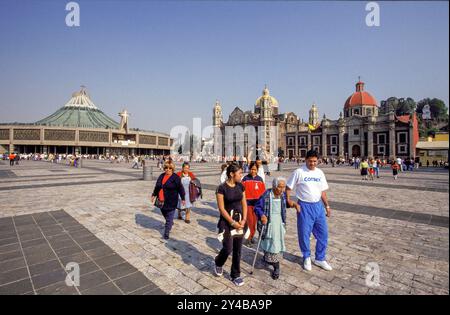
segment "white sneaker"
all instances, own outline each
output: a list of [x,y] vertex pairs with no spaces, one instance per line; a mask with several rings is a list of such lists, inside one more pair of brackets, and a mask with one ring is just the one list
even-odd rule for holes
[[316,265],[327,271],[331,271],[332,269],[332,267],[325,261],[321,261],[315,260],[314,263]]
[[309,256],[308,259],[307,257],[304,261],[304,265],[303,266],[306,271],[310,271],[312,270],[311,259]]

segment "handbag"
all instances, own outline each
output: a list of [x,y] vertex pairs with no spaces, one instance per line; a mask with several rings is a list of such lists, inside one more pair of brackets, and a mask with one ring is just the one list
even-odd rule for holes
[[[156,197],[155,201],[154,206],[160,209],[162,209],[164,205],[164,201],[161,201],[159,198],[159,193]],[[163,191],[164,186],[162,183],[161,191],[162,189]]]
[[160,208],[158,209],[162,209],[164,205],[164,201],[162,201],[158,198],[160,197],[158,195],[155,200],[155,204],[154,202],[155,207]]

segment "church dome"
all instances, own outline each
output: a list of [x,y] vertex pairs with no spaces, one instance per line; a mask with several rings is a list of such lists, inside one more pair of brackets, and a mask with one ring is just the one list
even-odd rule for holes
[[82,87],[80,91],[73,93],[71,99],[66,104],[51,115],[35,123],[39,125],[71,127],[79,128],[77,127],[85,128],[118,129],[119,124],[100,110],[91,100],[84,87]]
[[270,92],[266,85],[264,89],[262,92],[262,96],[261,96],[256,100],[255,104],[256,108],[257,108],[261,107],[264,100],[269,100],[269,102],[272,106],[277,107],[278,107],[278,101],[274,97],[270,95]]
[[358,81],[356,84],[356,92],[349,96],[345,103],[344,109],[348,109],[352,107],[361,106],[377,106],[377,102],[375,98],[369,93],[365,91],[364,90],[364,82]]

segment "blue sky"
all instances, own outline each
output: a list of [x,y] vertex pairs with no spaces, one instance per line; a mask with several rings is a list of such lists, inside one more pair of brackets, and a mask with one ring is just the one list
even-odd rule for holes
[[437,97],[449,103],[449,13],[448,2],[380,2],[381,26],[369,28],[365,23],[365,2],[267,1],[78,1],[81,11],[81,27],[71,29],[65,25],[65,6],[68,1],[46,0],[13,1],[0,0],[0,122],[34,122],[50,114],[67,102],[71,94],[85,84],[96,105],[113,118],[118,120],[117,112],[125,107],[131,112],[130,123],[132,127],[168,132],[172,126],[180,124],[191,126],[193,117],[201,117],[205,125],[211,123],[212,108],[216,99],[221,101],[226,117],[237,105],[245,110],[251,109],[266,83],[279,102],[281,112],[293,111],[305,119],[312,101],[317,103],[321,117],[325,112],[329,118],[337,118],[359,75],[366,84],[366,89],[380,101],[391,96],[412,97],[417,101],[426,97]]

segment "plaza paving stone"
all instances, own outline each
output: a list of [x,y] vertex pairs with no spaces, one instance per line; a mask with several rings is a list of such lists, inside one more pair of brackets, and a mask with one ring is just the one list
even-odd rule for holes
[[[90,256],[89,249],[102,247],[109,249],[104,243],[96,238],[90,243],[79,244],[73,236],[76,232],[72,233],[70,228],[79,227],[78,234],[91,234],[78,223],[74,224],[71,217],[63,210],[46,212],[3,218],[0,222],[0,231],[13,231],[18,237],[9,244],[0,246],[0,279],[0,294],[4,295],[11,294],[17,295],[30,294],[49,295],[54,294],[118,294],[122,295],[132,293],[140,289],[146,288],[145,294],[165,294],[157,286],[117,254],[110,250],[110,256]],[[70,262],[77,262],[80,266],[80,286],[68,286],[65,281],[71,269],[66,271],[65,266]],[[35,240],[22,242],[24,235],[35,235]],[[78,255],[84,255],[87,261],[82,263]],[[6,234],[2,233],[0,238],[4,238]]]
[[[192,170],[201,180],[205,187],[203,199],[196,203],[190,225],[176,219],[170,241],[163,241],[162,234],[164,221],[159,211],[151,205],[149,200],[155,181],[142,181],[142,170],[131,169],[131,164],[113,164],[103,161],[84,161],[82,169],[44,162],[25,161],[14,167],[4,164],[0,165],[0,284],[0,294],[159,294],[448,294],[449,236],[448,171],[429,168],[401,174],[395,182],[389,169],[381,170],[381,177],[373,182],[361,181],[357,171],[350,167],[322,167],[330,183],[329,197],[333,211],[329,220],[329,242],[328,259],[335,269],[329,272],[315,268],[309,273],[300,267],[302,260],[297,241],[295,210],[288,211],[286,241],[287,249],[282,262],[280,280],[271,280],[269,269],[258,259],[254,275],[249,275],[255,249],[244,247],[242,257],[242,272],[246,282],[244,287],[235,287],[228,279],[231,260],[226,263],[224,277],[218,278],[212,274],[213,259],[222,246],[216,238],[216,227],[218,215],[214,192],[218,183],[220,164],[192,164]],[[69,261],[79,262],[81,269],[81,288],[64,286],[63,267]],[[380,269],[380,287],[368,287],[365,280],[367,276],[366,264],[376,262]],[[274,176],[288,176],[298,165],[286,163],[282,172],[273,172],[267,182]],[[155,169],[155,177],[161,172]],[[316,242],[312,239],[312,249]]]

